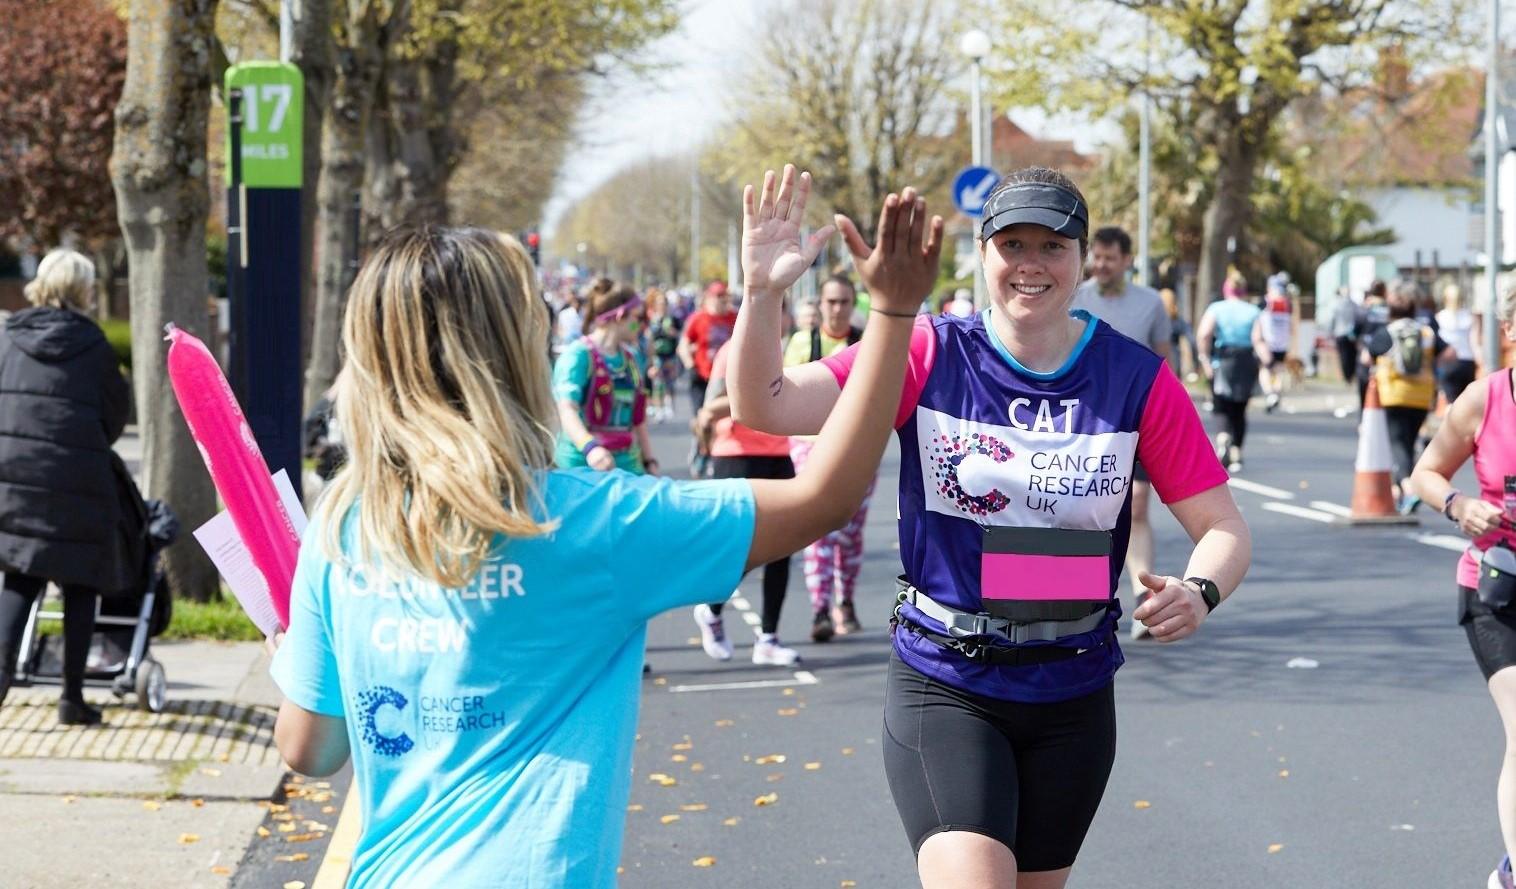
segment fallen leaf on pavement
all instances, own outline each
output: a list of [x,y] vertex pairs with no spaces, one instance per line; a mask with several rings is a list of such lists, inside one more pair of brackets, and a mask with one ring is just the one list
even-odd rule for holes
[[708,810],[708,805],[703,803],[696,803],[692,804],[681,805],[680,807],[682,811],[691,812],[696,812]]
[[260,825],[257,829],[257,835],[262,838],[267,838],[271,835],[271,831],[267,828]]
[[698,762],[690,764],[690,770],[693,772],[703,772],[705,768],[703,764]]
[[1134,802],[1134,807],[1139,810],[1147,809],[1151,807],[1151,802],[1144,800],[1139,800]]
[[671,761],[677,763],[681,763],[687,761],[688,757],[684,754],[675,754],[671,757]]
[[739,817],[731,817],[723,820],[723,826],[735,826],[739,823],[740,819]]
[[306,885],[305,881],[293,880],[292,881],[288,881],[283,884],[283,889],[306,889]]
[[220,876],[228,876],[232,873],[232,869],[224,864],[210,867],[210,871],[214,874]]
[[293,821],[278,823],[277,829],[282,833],[292,833],[296,830],[296,826]]
[[763,765],[775,763],[783,764],[787,758],[785,754],[772,754],[759,757],[755,760],[756,764]]
[[841,889],[852,889],[857,885],[855,881],[849,880],[842,880],[840,884]]
[[307,842],[323,835],[317,832],[310,833],[292,834],[283,838],[288,843]]
[[297,853],[276,855],[274,860],[282,862],[299,862],[309,860],[309,853],[299,852]]
[[782,695],[787,696],[793,696],[795,693],[795,689],[786,687],[788,688],[783,688]]
[[714,722],[715,726],[719,728],[730,727],[734,725],[733,721],[729,719],[721,719]]
[[324,814],[333,814],[337,811],[335,806],[328,805],[322,807],[321,812]]
[[765,777],[768,783],[774,783],[783,780],[784,776],[782,773],[773,773]]
[[1282,770],[1278,773],[1280,778],[1288,778],[1290,774],[1289,770]]
[[771,793],[759,796],[754,801],[754,806],[766,806],[771,805],[777,802],[778,798],[777,792],[771,792]]
[[199,772],[203,775],[210,777],[220,777],[222,773],[220,770],[211,768],[200,768]]
[[782,716],[792,716],[797,715],[799,709],[793,708],[782,708],[777,711],[777,715]]
[[1271,854],[1277,853],[1283,849],[1283,844],[1272,844],[1268,847],[1267,851]]
[[72,795],[68,795],[61,798],[61,801],[65,804],[71,804],[76,801],[77,797]]
[[687,740],[683,742],[674,744],[672,749],[676,751],[687,751],[693,748],[693,744]]
[[821,766],[821,762],[808,762],[804,764],[804,769],[810,771],[820,770]]
[[681,816],[674,814],[670,814],[661,816],[660,821],[663,824],[668,824],[679,821]]
[[632,812],[636,812],[643,811],[644,806],[640,804],[631,804],[627,806],[627,811]]
[[161,802],[149,800],[142,803],[143,808],[149,811],[157,811],[161,809],[162,805]]
[[707,868],[712,866],[717,862],[714,856],[704,856],[694,860],[692,863],[695,867]]
[[199,835],[190,833],[181,833],[178,838],[178,842],[181,844],[191,844],[199,841]]
[[200,808],[204,806],[204,800],[200,798],[195,798],[190,801],[191,805],[196,808]]
[[853,755],[855,749],[851,747],[845,747],[841,749],[842,755],[849,756]]

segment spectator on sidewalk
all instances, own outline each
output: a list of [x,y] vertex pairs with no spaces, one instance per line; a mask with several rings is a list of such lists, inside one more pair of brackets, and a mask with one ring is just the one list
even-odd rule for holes
[[129,586],[134,568],[118,534],[123,519],[110,445],[121,435],[129,414],[131,393],[101,328],[85,314],[94,305],[95,271],[91,260],[72,250],[58,249],[46,255],[24,293],[32,307],[11,315],[0,332],[0,570],[5,574],[0,596],[0,702],[12,683],[24,627],[33,604],[50,581],[61,587],[63,599],[63,688],[58,710],[59,722],[68,725],[99,724],[102,714],[85,703],[82,690],[98,595]]

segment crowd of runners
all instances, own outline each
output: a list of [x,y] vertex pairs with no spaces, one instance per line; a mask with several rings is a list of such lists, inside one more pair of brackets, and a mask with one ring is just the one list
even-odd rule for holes
[[[899,441],[898,539],[901,565],[884,674],[885,776],[926,887],[1063,887],[1104,793],[1116,750],[1113,676],[1124,660],[1116,630],[1161,644],[1189,638],[1244,579],[1252,539],[1226,483],[1242,467],[1247,405],[1259,387],[1267,411],[1278,407],[1298,331],[1298,292],[1283,275],[1270,278],[1258,303],[1234,274],[1191,332],[1171,291],[1133,284],[1131,238],[1118,227],[1095,227],[1080,188],[1058,171],[1032,167],[1008,175],[990,195],[975,232],[990,300],[976,311],[961,292],[934,300],[943,225],[911,187],[885,197],[868,237],[845,216],[808,237],[801,234],[811,178],[787,166],[744,194],[741,300],[720,280],[699,290],[636,289],[606,278],[541,294],[531,261],[510,237],[468,228],[393,233],[367,261],[352,289],[343,333],[347,361],[333,394],[349,457],[313,515],[273,673],[287,697],[275,731],[282,754],[300,771],[325,775],[352,758],[365,807],[351,885],[412,885],[443,869],[461,885],[610,886],[616,880],[647,621],[670,608],[691,609],[705,654],[721,662],[734,657],[722,607],[746,571],[762,570],[762,610],[753,663],[790,668],[802,654],[777,636],[795,552],[801,552],[813,644],[865,629],[855,603],[869,500],[889,433]],[[1507,588],[1487,594],[1478,553],[1515,541],[1516,451],[1487,431],[1513,419],[1509,373],[1464,380],[1470,323],[1451,299],[1433,332],[1410,285],[1395,285],[1354,304],[1342,369],[1393,411],[1397,494],[1436,503],[1478,546],[1457,574],[1465,625],[1511,737],[1516,735],[1516,625],[1497,598],[1516,603],[1516,563]],[[375,724],[377,708],[402,696],[456,691],[469,714],[421,743]],[[457,657],[375,655],[362,628],[390,611],[460,645]],[[852,266],[826,278],[814,303],[792,305],[789,291],[836,233]],[[654,457],[647,425],[678,418],[690,424],[688,464],[670,472]],[[1189,552],[1155,554],[1150,514],[1155,494],[1193,542]],[[1454,407],[1413,475],[1416,439],[1440,384]],[[1516,753],[1509,754],[1499,790],[1507,846],[1516,852]],[[1446,481],[1472,453],[1482,491],[1465,497]],[[1209,433],[1185,383],[1204,377],[1215,429]],[[594,620],[573,620],[575,645],[558,644],[568,612],[593,601]],[[1490,885],[1512,889],[1508,860]],[[497,625],[488,646],[466,640]]]

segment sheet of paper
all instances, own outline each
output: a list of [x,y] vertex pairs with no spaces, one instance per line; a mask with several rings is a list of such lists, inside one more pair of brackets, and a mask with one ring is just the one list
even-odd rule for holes
[[282,469],[275,473],[272,477],[276,490],[298,536],[303,536],[307,523],[307,518],[300,500],[293,488],[286,471]]
[[[280,627],[265,579],[254,563],[249,551],[238,534],[229,513],[224,511],[193,532],[243,609],[258,628],[269,636]],[[285,470],[281,469],[271,477],[297,535],[303,535],[307,522],[307,517]]]
[[228,587],[255,625],[267,635],[272,635],[280,626],[265,579],[254,563],[249,550],[243,543],[228,512],[223,511],[193,532],[195,536],[226,582]]

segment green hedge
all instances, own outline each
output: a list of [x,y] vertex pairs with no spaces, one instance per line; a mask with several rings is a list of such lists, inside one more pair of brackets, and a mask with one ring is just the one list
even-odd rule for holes
[[131,362],[132,350],[130,325],[129,321],[120,319],[111,319],[100,322],[108,342],[118,358],[118,362],[128,369],[132,366]]

